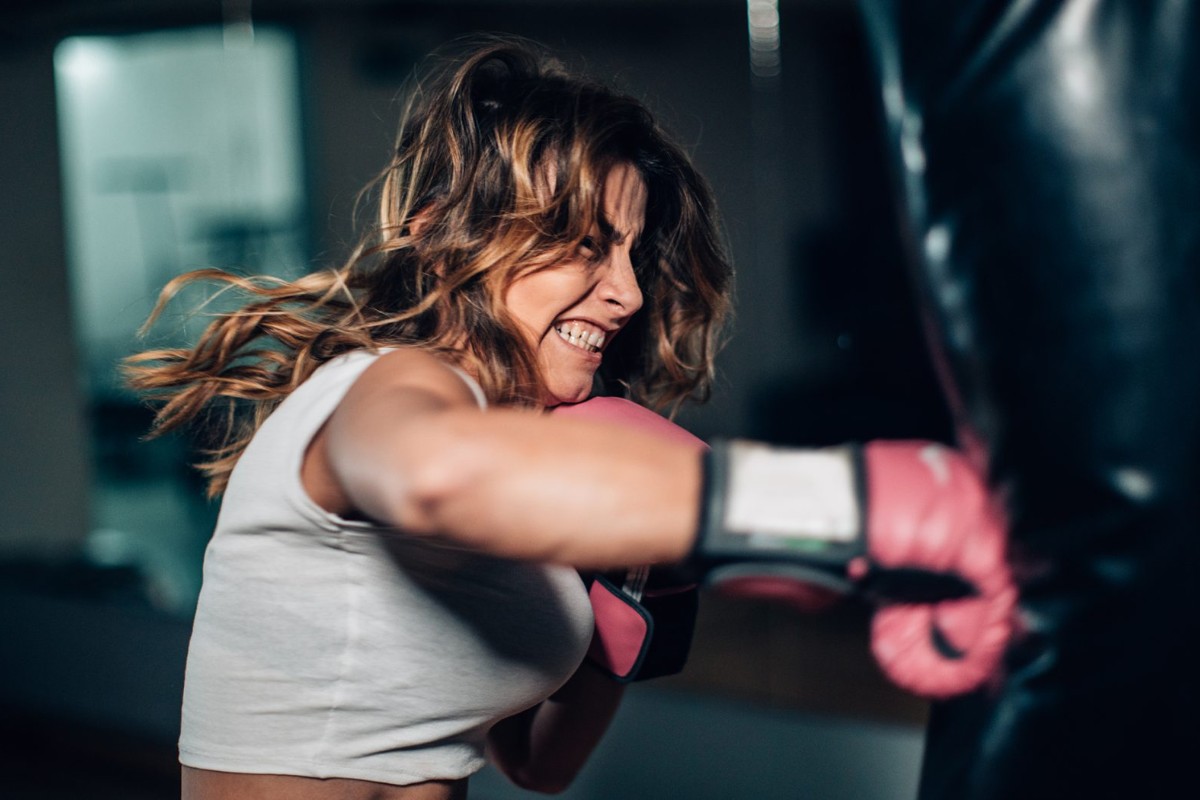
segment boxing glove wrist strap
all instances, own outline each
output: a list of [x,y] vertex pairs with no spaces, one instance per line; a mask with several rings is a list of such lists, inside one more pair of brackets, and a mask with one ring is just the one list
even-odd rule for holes
[[625,683],[676,674],[683,669],[690,650],[698,607],[698,593],[695,585],[652,586],[644,592],[639,588],[632,588],[628,576],[624,585],[619,586],[600,573],[588,578],[588,590],[595,620],[595,632],[586,658],[589,662],[618,682]]
[[704,458],[705,474],[700,527],[695,546],[695,556],[704,563],[715,564],[738,561],[804,561],[838,570],[865,551],[863,501],[859,448],[848,446],[811,450],[777,447],[744,440],[717,440]]

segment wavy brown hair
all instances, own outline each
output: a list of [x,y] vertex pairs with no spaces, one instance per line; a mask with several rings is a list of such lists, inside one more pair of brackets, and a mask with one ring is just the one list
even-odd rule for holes
[[620,394],[672,414],[683,401],[707,399],[720,329],[728,310],[731,270],[719,237],[712,194],[684,151],[670,140],[639,101],[567,72],[559,62],[527,41],[492,39],[471,44],[462,56],[436,56],[428,73],[411,86],[391,161],[370,188],[378,194],[378,217],[345,265],[288,281],[204,269],[177,277],[164,288],[147,327],[183,286],[208,280],[246,294],[246,303],[232,312],[217,314],[193,347],[149,350],[126,359],[126,381],[158,407],[151,436],[198,422],[211,443],[199,468],[208,476],[210,496],[221,493],[235,462],[262,420],[320,365],[347,350],[393,346],[425,347],[476,375],[492,403],[536,406],[542,394],[535,354],[502,304],[504,290],[519,276],[569,259],[598,230],[601,249],[613,230],[603,211],[605,177],[615,164],[633,164],[648,188],[645,225],[633,257],[645,305],[608,349],[598,375],[602,392]]

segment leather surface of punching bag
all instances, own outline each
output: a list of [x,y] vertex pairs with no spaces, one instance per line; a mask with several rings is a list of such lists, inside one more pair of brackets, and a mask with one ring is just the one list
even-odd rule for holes
[[1181,0],[860,0],[877,67],[914,268],[932,341],[962,445],[983,466],[1008,509],[1011,525],[1010,558],[1020,586],[1021,638],[1010,647],[1003,682],[985,692],[934,706],[920,787],[922,800],[1170,797],[1194,783],[1193,761],[1200,736],[1198,697],[1200,489],[1200,170],[1200,33],[1197,4]]

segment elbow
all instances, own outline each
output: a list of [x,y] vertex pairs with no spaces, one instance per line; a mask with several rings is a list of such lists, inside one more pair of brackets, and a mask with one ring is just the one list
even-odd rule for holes
[[419,535],[444,533],[447,527],[447,518],[477,482],[478,464],[483,463],[478,445],[434,423],[419,431],[406,431],[376,450],[385,455],[375,458],[360,458],[353,450],[341,455],[338,471],[347,494],[356,508],[377,521]]
[[571,784],[571,780],[563,781],[548,781],[531,783],[521,787],[528,791],[550,795],[555,795],[563,793]]
[[575,771],[568,774],[558,770],[551,772],[523,769],[505,773],[513,784],[521,789],[542,794],[553,795],[560,794],[569,788],[576,776]]
[[407,531],[418,534],[430,534],[439,533],[443,526],[444,509],[452,503],[454,498],[461,490],[460,481],[453,475],[453,471],[444,467],[442,458],[433,455],[414,462],[407,471],[403,481],[398,481],[391,489],[388,505],[390,521]]
[[449,519],[476,482],[474,465],[480,462],[478,457],[468,452],[472,448],[469,444],[450,442],[427,450],[420,458],[413,459],[405,471],[404,479],[396,482],[391,493],[389,515],[392,521],[405,530],[419,534],[436,534],[445,532],[449,524]]
[[493,763],[510,782],[520,789],[541,794],[552,795],[560,794],[569,788],[574,781],[582,767],[581,763],[568,763],[571,759],[555,758],[530,758],[527,753],[518,764],[512,760],[493,758]]

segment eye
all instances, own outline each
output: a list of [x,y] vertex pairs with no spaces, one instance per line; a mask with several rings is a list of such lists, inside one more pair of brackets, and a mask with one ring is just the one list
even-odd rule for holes
[[648,277],[656,262],[656,251],[651,247],[644,244],[640,244],[633,249],[631,256],[631,260],[634,272],[638,279],[639,284],[643,284]]
[[582,239],[577,248],[577,252],[578,256],[587,261],[593,261],[599,258],[602,254],[602,249],[597,241],[594,237],[588,236]]

